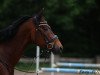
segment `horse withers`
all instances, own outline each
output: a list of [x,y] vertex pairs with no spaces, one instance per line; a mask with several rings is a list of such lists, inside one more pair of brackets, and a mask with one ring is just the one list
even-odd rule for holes
[[42,14],[43,11],[40,11],[39,13],[34,16],[31,17],[27,16],[21,18],[13,23],[13,24],[6,28],[2,30],[0,30],[0,75],[14,75],[14,68],[16,64],[19,60],[25,48],[28,44],[33,43],[43,48],[45,48],[52,52],[57,53],[61,51],[63,47],[57,36],[58,35],[56,35],[52,32],[51,28],[47,23],[47,22]]

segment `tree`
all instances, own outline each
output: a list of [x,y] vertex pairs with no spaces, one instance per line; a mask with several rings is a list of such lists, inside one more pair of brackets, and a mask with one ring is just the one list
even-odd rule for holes
[[100,50],[99,43],[99,30],[100,32],[98,25],[100,24],[99,19],[100,17],[99,12],[100,14],[100,9],[99,0],[1,0],[0,9],[0,28],[2,28],[6,26],[15,20],[19,18],[24,15],[32,15],[37,13],[37,11],[43,7],[44,7],[45,11],[45,13],[44,13],[48,22],[51,26],[53,29],[53,31],[57,32],[58,35],[64,46],[64,51],[62,52],[66,54],[65,55],[70,53],[70,55],[75,54],[75,56],[95,56],[97,51],[100,55],[99,48]]

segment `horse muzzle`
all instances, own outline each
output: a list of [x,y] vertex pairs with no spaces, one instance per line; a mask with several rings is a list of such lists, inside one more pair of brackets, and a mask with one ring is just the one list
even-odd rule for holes
[[61,54],[63,49],[63,46],[54,46],[52,50],[53,53],[56,54]]
[[57,54],[62,53],[63,47],[56,34],[53,39],[51,41],[47,42],[47,49],[49,50],[55,54]]

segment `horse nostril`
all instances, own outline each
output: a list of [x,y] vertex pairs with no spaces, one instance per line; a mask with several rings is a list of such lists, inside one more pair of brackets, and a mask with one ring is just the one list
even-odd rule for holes
[[63,47],[60,47],[60,54],[62,54]]
[[60,47],[60,50],[63,50],[63,47]]

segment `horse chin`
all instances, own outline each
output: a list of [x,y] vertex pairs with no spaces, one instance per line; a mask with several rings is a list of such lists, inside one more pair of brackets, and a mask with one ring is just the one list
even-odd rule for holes
[[62,52],[62,50],[54,48],[50,50],[52,51],[50,52],[52,52],[56,55],[63,53]]

